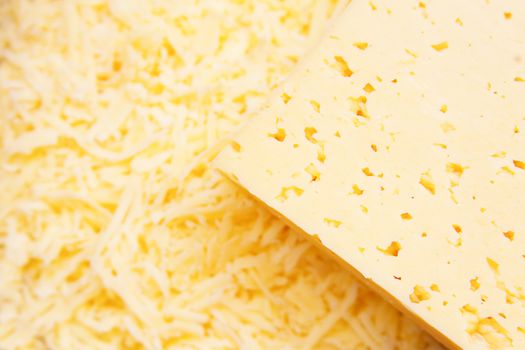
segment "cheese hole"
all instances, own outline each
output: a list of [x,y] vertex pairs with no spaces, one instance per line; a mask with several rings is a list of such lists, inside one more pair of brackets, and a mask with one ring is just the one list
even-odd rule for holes
[[461,311],[464,312],[475,314],[477,314],[478,311],[477,308],[469,304],[466,304],[462,306]]
[[[370,115],[368,114],[366,105],[367,101],[367,100],[366,96],[360,96],[356,98],[352,97],[347,98],[352,102],[352,104],[350,110],[354,112],[358,116],[362,117],[366,119],[370,119]],[[355,122],[355,123],[359,124],[355,126],[363,125],[360,121],[356,121]]]
[[315,144],[318,142],[315,138],[314,136],[317,132],[317,129],[313,127],[306,127],[304,130],[305,136],[308,141],[314,144]]
[[289,199],[290,194],[296,194],[294,195],[298,197],[301,196],[304,192],[304,190],[296,186],[292,186],[288,187],[282,187],[280,194],[275,198],[282,202],[283,202],[288,199]]
[[512,340],[509,335],[507,330],[493,317],[489,316],[490,317],[480,318],[466,330],[472,336],[476,335],[478,336],[482,336],[487,343],[489,344],[490,348],[497,349],[506,349],[512,347]]
[[503,233],[504,236],[511,241],[515,240],[514,239],[515,233],[512,231],[507,231]]
[[514,166],[520,169],[525,170],[525,162],[518,160],[513,160],[513,162]]
[[357,184],[353,184],[355,185],[352,185],[352,191],[354,191],[350,194],[354,194],[359,196],[363,194],[364,193],[364,189],[363,191]]
[[470,289],[473,291],[477,291],[480,287],[479,278],[477,277],[470,280]]
[[323,222],[329,226],[337,228],[342,224],[342,222],[338,220],[328,218],[324,218]]
[[281,96],[281,98],[284,104],[286,104],[290,101],[291,97],[291,96],[285,93],[284,92]]
[[367,176],[370,177],[375,175],[370,171],[371,170],[367,167],[364,167],[366,168],[362,168],[362,172]]
[[444,41],[433,45],[432,46],[433,49],[439,52],[444,50],[448,48],[448,42]]
[[353,75],[353,71],[349,68],[348,64],[344,58],[340,56],[334,56],[335,63],[335,67],[343,77],[350,77]]
[[366,50],[368,47],[368,43],[366,42],[357,42],[353,44],[353,46],[361,50]]
[[371,93],[376,90],[375,89],[370,83],[367,83],[363,88],[363,90],[367,93]]
[[356,100],[358,103],[365,104],[367,103],[367,97],[365,96],[359,96]]
[[425,288],[419,285],[416,285],[413,289],[413,293],[409,295],[410,300],[414,303],[419,303],[426,300],[430,299],[431,296]]
[[409,213],[402,213],[401,216],[402,219],[405,220],[411,220],[412,218],[411,214]]
[[318,113],[320,112],[320,106],[319,102],[318,102],[314,100],[310,100],[310,103],[313,109]]
[[269,136],[274,138],[276,140],[280,142],[282,142],[284,141],[286,137],[286,133],[284,129],[282,128],[278,128],[276,132],[268,134]]
[[326,155],[324,147],[324,144],[319,144],[318,147],[319,145],[317,152],[317,158],[319,162],[324,163],[326,159]]
[[319,142],[314,136],[317,132],[317,129],[313,127],[306,127],[304,130],[305,134],[305,138],[310,142],[314,144],[318,145],[317,154],[317,158],[319,162],[323,163],[326,159],[326,155],[324,147],[324,144]]
[[318,181],[320,178],[320,173],[317,168],[313,163],[310,163],[305,169],[308,174],[310,174],[311,178],[311,181]]
[[402,247],[401,247],[400,243],[396,241],[392,241],[389,246],[384,249],[380,248],[381,247],[376,247],[376,249],[380,251],[384,254],[389,256],[393,256],[397,257]]
[[461,176],[463,173],[465,169],[462,165],[455,163],[447,163],[446,167],[446,171],[452,173],[457,174],[455,175]]
[[498,274],[499,272],[499,264],[491,258],[487,257],[486,260],[489,266],[494,273]]
[[419,183],[420,184],[429,192],[434,195],[435,195],[436,191],[436,189],[435,185],[432,180],[429,174],[425,173],[421,175]]

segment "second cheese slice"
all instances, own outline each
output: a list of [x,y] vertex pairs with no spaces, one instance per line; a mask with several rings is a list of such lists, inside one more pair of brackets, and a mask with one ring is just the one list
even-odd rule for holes
[[525,349],[525,2],[520,0],[500,2],[466,0],[414,1],[374,1],[354,0],[317,49],[282,88],[281,95],[255,118],[218,157],[217,164],[225,173],[300,229],[315,238],[390,300],[413,315],[448,346],[469,349]]

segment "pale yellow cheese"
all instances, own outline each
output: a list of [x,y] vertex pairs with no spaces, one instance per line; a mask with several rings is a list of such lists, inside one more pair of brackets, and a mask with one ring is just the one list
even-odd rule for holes
[[525,349],[525,82],[525,1],[376,1],[354,0],[323,42],[282,89],[281,98],[277,98],[238,134],[235,140],[216,160],[220,169],[299,228],[313,236],[399,306],[410,313],[449,346],[470,349]]

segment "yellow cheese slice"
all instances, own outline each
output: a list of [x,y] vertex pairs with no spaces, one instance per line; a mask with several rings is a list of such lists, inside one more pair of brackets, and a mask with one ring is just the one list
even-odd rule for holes
[[320,45],[298,69],[273,102],[245,127],[215,161],[220,169],[298,228],[312,236],[371,285],[422,322],[430,332],[451,348],[478,349],[525,349],[525,1],[445,0],[420,2],[416,1],[354,0]]

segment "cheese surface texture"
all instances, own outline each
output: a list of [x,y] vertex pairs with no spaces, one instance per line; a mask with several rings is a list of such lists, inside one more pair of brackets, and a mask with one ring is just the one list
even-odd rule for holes
[[145,349],[151,350],[380,349],[441,349],[423,331],[333,263],[208,165],[217,143],[264,103],[273,86],[283,79],[310,45],[318,39],[329,18],[343,8],[345,1],[321,0],[62,0],[0,0],[0,349],[74,350]]
[[221,170],[296,226],[320,242],[383,294],[415,317],[446,344],[467,349],[525,349],[525,1],[362,1],[352,2],[321,44],[283,86],[278,96],[246,126],[216,160]]

